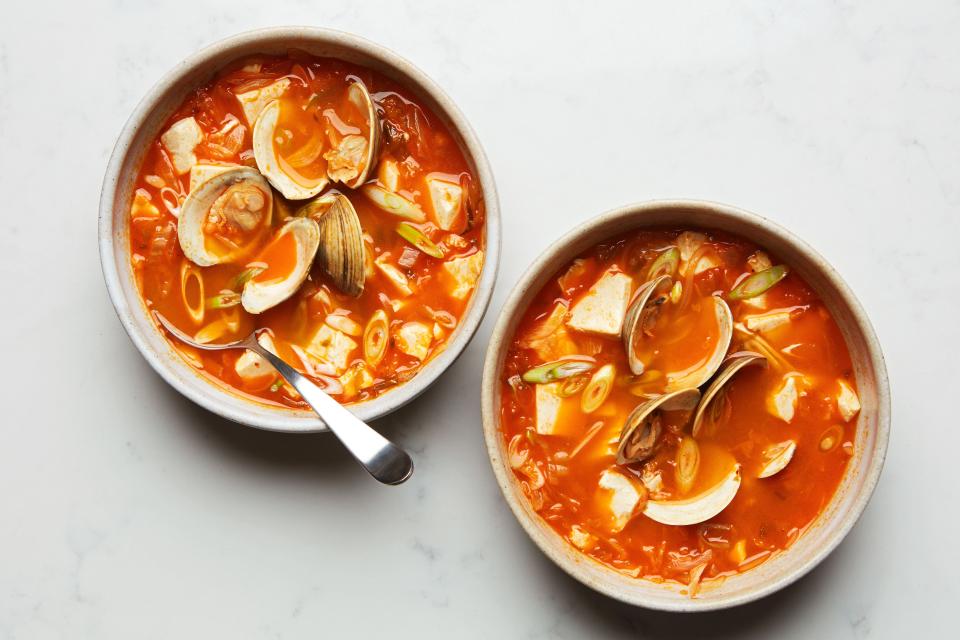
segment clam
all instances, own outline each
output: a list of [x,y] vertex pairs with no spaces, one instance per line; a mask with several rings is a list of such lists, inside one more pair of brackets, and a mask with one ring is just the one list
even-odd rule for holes
[[717,483],[705,491],[690,498],[679,500],[652,500],[648,501],[643,511],[644,515],[653,520],[662,524],[682,526],[700,523],[714,517],[726,508],[737,494],[741,483],[740,465],[734,463],[730,471]]
[[768,478],[778,473],[784,469],[791,460],[796,450],[796,442],[792,440],[787,440],[768,447],[764,452],[764,456],[765,464],[758,474],[758,478]]
[[667,373],[666,392],[682,389],[699,387],[708,381],[718,369],[724,360],[732,338],[734,321],[732,313],[726,302],[717,296],[711,296],[709,300],[713,303],[715,317],[717,324],[717,337],[712,353],[699,365],[690,369],[680,372]]
[[363,292],[365,280],[365,248],[360,223],[356,211],[348,198],[339,192],[331,192],[312,201],[303,207],[298,214],[315,220],[319,227],[320,247],[317,256],[317,264],[332,280],[334,285],[346,295],[357,297]]
[[700,391],[695,388],[688,388],[659,396],[637,407],[628,417],[621,432],[617,455],[617,463],[621,465],[642,462],[654,454],[662,432],[661,411],[692,411],[700,399]]
[[666,293],[672,284],[672,277],[668,275],[662,275],[647,282],[637,290],[628,306],[621,332],[621,336],[627,356],[630,369],[635,376],[644,373],[645,365],[638,356],[636,346],[642,338],[645,329],[649,329],[651,324],[655,321],[659,306],[667,299]]
[[333,149],[323,155],[328,161],[327,173],[330,179],[342,183],[351,188],[357,188],[365,183],[376,167],[381,141],[381,126],[375,103],[366,85],[358,79],[353,79],[348,89],[348,99],[358,110],[365,121],[366,135],[345,135]]
[[284,157],[280,153],[275,142],[282,137],[283,127],[280,123],[283,110],[290,107],[284,97],[267,103],[257,117],[253,130],[253,149],[257,166],[275,188],[289,200],[303,200],[311,198],[323,191],[330,181],[339,182],[353,189],[361,186],[375,169],[380,146],[381,128],[376,106],[366,86],[358,79],[353,79],[347,89],[347,100],[358,112],[357,117],[350,117],[346,114],[338,114],[339,130],[331,123],[317,130],[301,148]]
[[[293,200],[302,200],[311,198],[321,192],[327,185],[329,181],[325,173],[311,177],[304,175],[297,169],[305,167],[299,162],[292,163],[280,156],[275,141],[278,136],[277,129],[281,114],[281,100],[274,100],[264,107],[257,118],[253,130],[252,138],[254,155],[258,169],[284,197]],[[310,157],[311,164],[317,157]],[[318,150],[316,156],[320,156]]]
[[246,167],[235,167],[214,175],[200,184],[187,195],[181,208],[177,229],[179,242],[185,256],[198,266],[210,266],[214,264],[236,262],[244,258],[258,245],[258,241],[270,226],[273,207],[273,197],[269,184],[256,170]]
[[[241,304],[248,313],[258,314],[279,304],[290,297],[297,291],[308,275],[320,242],[320,235],[317,223],[310,218],[294,218],[282,226],[277,233],[256,258],[255,262],[262,263],[262,270],[248,280],[244,285],[241,297]],[[289,258],[292,251],[295,257],[292,263]]]
[[744,351],[729,355],[719,372],[704,392],[693,419],[692,434],[694,438],[699,437],[709,410],[716,399],[718,399],[726,386],[740,370],[751,365],[759,365],[766,366],[767,361],[765,357],[757,352]]

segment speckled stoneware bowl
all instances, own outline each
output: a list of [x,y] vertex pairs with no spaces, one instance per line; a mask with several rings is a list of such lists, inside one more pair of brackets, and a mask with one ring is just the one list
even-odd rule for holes
[[[761,217],[733,207],[703,201],[667,200],[631,205],[602,214],[558,240],[532,264],[511,293],[496,324],[486,356],[482,388],[483,429],[493,470],[506,500],[526,532],[549,558],[580,582],[600,592],[627,603],[655,609],[678,611],[703,611],[729,607],[755,600],[785,587],[812,569],[841,542],[863,511],[879,478],[886,452],[890,425],[890,405],[888,379],[880,346],[862,307],[834,269],[813,249],[781,227]],[[836,496],[811,528],[789,549],[756,568],[718,583],[706,581],[695,600],[679,592],[681,588],[630,578],[576,551],[532,510],[507,462],[506,448],[499,430],[500,377],[509,341],[532,298],[563,265],[598,242],[629,230],[657,226],[712,228],[738,234],[771,251],[802,276],[827,305],[845,336],[855,369],[862,406],[858,421],[855,453]]]
[[437,114],[454,136],[482,188],[486,206],[486,262],[468,308],[444,351],[427,363],[414,378],[372,400],[349,406],[358,417],[369,421],[388,414],[418,396],[448,368],[468,344],[482,320],[490,300],[498,266],[500,247],[499,205],[491,169],[475,133],[454,103],[434,82],[412,64],[386,48],[345,32],[305,27],[280,27],[251,31],[222,40],[188,57],[158,82],[135,109],[119,137],[108,166],[102,190],[99,215],[99,246],[103,271],[109,294],[124,328],[150,365],[174,388],[198,404],[232,421],[264,429],[293,432],[315,432],[328,430],[313,412],[270,406],[241,397],[199,375],[171,347],[152,322],[136,289],[129,258],[129,207],[137,171],[147,147],[167,119],[190,91],[211,79],[216,72],[232,61],[253,54],[282,54],[293,48],[320,56],[339,58],[371,68],[407,87]]

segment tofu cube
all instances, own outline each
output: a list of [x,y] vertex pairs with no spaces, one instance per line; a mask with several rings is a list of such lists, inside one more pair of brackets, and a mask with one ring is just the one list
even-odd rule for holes
[[390,192],[397,192],[399,187],[399,181],[400,175],[398,163],[391,158],[381,160],[379,165],[378,174],[378,182],[383,188]]
[[837,407],[844,421],[848,422],[858,414],[861,409],[859,398],[855,390],[843,379],[838,380],[839,391],[837,397]]
[[621,532],[631,520],[641,499],[641,494],[637,487],[632,480],[620,472],[612,469],[607,469],[601,474],[599,482],[600,494],[599,500],[602,507],[609,512],[611,532]]
[[344,397],[349,398],[357,395],[359,391],[368,388],[376,381],[367,368],[365,363],[361,362],[351,366],[340,376],[339,380],[344,389],[343,393]]
[[291,82],[288,78],[282,78],[269,85],[236,95],[248,124],[252,127],[262,110],[271,102],[282,96],[290,86]]
[[799,400],[799,391],[797,381],[801,376],[795,373],[789,373],[784,376],[781,382],[771,395],[767,398],[767,408],[770,413],[789,424],[793,420]]
[[546,318],[542,320],[521,339],[520,344],[522,348],[533,349],[541,360],[545,362],[559,359],[561,357],[577,351],[576,345],[570,336],[564,323],[567,313],[567,307],[561,303],[557,303]]
[[586,531],[578,525],[573,525],[570,530],[568,538],[572,544],[583,551],[589,551],[597,544],[598,538]]
[[[246,382],[253,382],[259,379],[274,378],[277,374],[276,370],[268,361],[258,354],[251,351],[247,350],[238,358],[235,364],[235,371],[240,378]],[[270,335],[266,333],[262,333],[258,338],[259,344],[272,353],[276,355],[276,347]]]
[[389,254],[383,254],[374,261],[377,268],[394,286],[397,291],[405,297],[411,295],[413,291],[406,276],[395,266],[388,261]]
[[189,117],[176,121],[161,137],[161,143],[170,154],[172,163],[177,174],[182,175],[188,172],[197,162],[195,151],[196,146],[203,140],[203,132],[195,118]]
[[135,193],[133,202],[131,206],[131,218],[157,218],[160,214],[159,209],[152,203],[152,199],[150,193],[144,189],[137,189]]
[[444,270],[443,274],[451,297],[462,300],[467,298],[475,286],[482,270],[483,265],[484,251],[479,251],[469,256],[455,259],[445,262],[442,266]]
[[606,336],[615,337],[620,334],[625,313],[631,297],[633,282],[631,277],[623,273],[608,270],[572,308],[567,325],[574,330]]
[[433,338],[433,331],[428,325],[418,322],[405,322],[397,331],[394,337],[397,348],[404,353],[422,361],[426,360]]
[[338,375],[346,369],[351,353],[358,347],[357,343],[346,334],[323,323],[315,333],[306,349],[307,353],[321,361],[330,364],[336,371]]
[[563,399],[558,393],[559,383],[550,384],[537,384],[535,390],[535,425],[537,433],[544,435],[558,435],[560,411]]
[[445,231],[460,232],[465,225],[465,218],[462,214],[462,189],[459,184],[433,177],[427,177],[425,181],[436,224]]

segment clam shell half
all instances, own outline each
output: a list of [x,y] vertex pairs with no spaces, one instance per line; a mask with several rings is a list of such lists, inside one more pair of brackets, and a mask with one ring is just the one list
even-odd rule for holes
[[358,79],[354,79],[348,90],[348,99],[366,116],[368,131],[366,151],[363,164],[357,177],[345,183],[349,188],[357,188],[365,183],[371,174],[376,170],[381,142],[381,125],[378,112],[374,101],[366,85]]
[[672,278],[668,275],[663,275],[645,283],[637,290],[628,306],[622,329],[621,336],[631,372],[635,375],[641,375],[645,369],[645,365],[638,356],[636,346],[643,337],[644,324],[650,309],[666,300],[659,295],[654,296],[655,293],[659,294],[668,291],[672,283]]
[[699,387],[708,381],[716,372],[723,362],[732,338],[734,321],[732,313],[726,302],[718,296],[711,296],[710,299],[712,303],[718,330],[718,336],[712,353],[700,366],[686,371],[680,372],[667,373],[666,392],[675,391],[681,389]]
[[765,357],[757,352],[744,351],[729,355],[719,372],[704,392],[701,400],[694,415],[692,430],[693,438],[699,437],[708,410],[713,402],[724,389],[725,385],[741,370],[745,367],[752,365],[766,366],[767,361]]
[[318,265],[331,279],[338,290],[347,295],[357,297],[362,294],[365,282],[365,248],[359,218],[350,200],[344,195],[338,192],[331,192],[310,202],[301,209],[298,215],[304,216],[316,221],[319,228],[320,244],[316,260]]
[[256,275],[245,283],[241,296],[241,304],[246,311],[253,314],[258,314],[279,304],[292,296],[300,287],[308,275],[319,245],[320,237],[317,224],[309,218],[293,218],[277,231],[274,241],[286,234],[293,234],[296,248],[296,259],[292,270],[278,278],[262,279]]
[[321,192],[329,182],[328,178],[324,175],[314,179],[308,179],[303,176],[292,175],[287,164],[278,153],[274,141],[281,110],[281,100],[274,100],[265,106],[257,118],[253,129],[252,138],[254,155],[258,169],[285,198],[292,200],[302,200],[311,198]]
[[[239,166],[219,172],[195,187],[186,197],[181,208],[177,229],[178,239],[185,256],[194,263],[204,267],[222,263],[235,262],[245,257],[259,244],[255,241],[269,228],[273,209],[273,196],[269,185],[262,175],[252,168]],[[249,241],[242,245],[223,251],[213,251],[207,240],[204,229],[212,208],[220,209],[219,213],[229,218],[231,207],[246,218],[239,221],[242,225],[255,224],[244,233]],[[256,214],[256,220],[248,216],[252,212],[236,209],[231,201],[234,195],[240,200],[251,201],[247,196],[257,196],[257,204],[262,206]]]
[[695,388],[689,388],[662,395],[638,406],[627,418],[621,433],[616,462],[621,465],[642,462],[654,454],[662,432],[659,416],[660,411],[684,410],[693,411],[700,399],[700,391]]

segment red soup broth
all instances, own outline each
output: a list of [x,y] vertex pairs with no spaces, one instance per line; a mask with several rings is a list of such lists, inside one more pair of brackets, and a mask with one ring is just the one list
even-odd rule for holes
[[[485,249],[483,196],[466,159],[445,124],[411,90],[369,69],[335,59],[292,53],[287,56],[256,56],[228,65],[209,82],[188,95],[148,147],[139,172],[130,213],[130,258],[139,291],[148,310],[157,310],[186,334],[218,343],[242,338],[255,329],[265,329],[273,350],[344,403],[367,401],[406,381],[445,348],[448,339],[463,317],[482,267]],[[204,222],[207,249],[223,254],[237,243],[247,247],[238,259],[210,266],[195,264],[184,255],[177,218],[189,194],[203,183],[204,169],[243,166],[260,171],[252,136],[259,114],[237,96],[283,85],[273,148],[285,173],[304,186],[330,175],[329,185],[313,198],[291,201],[271,185],[272,218],[265,229],[224,228],[222,219],[209,214]],[[360,296],[346,295],[315,262],[302,285],[289,298],[260,313],[248,313],[239,301],[246,280],[264,282],[290,274],[296,264],[296,244],[277,232],[313,200],[333,193],[343,194],[358,214],[365,252],[364,285]],[[302,398],[265,363],[239,351],[205,352],[168,338],[187,361],[217,384],[263,403],[304,408]],[[351,186],[341,158],[330,152],[348,136],[370,142],[371,126],[349,92],[358,81],[369,90],[379,117],[380,144],[365,184]],[[406,219],[377,205],[363,190],[372,186],[419,209],[423,219]],[[431,194],[431,184],[441,184],[455,197],[441,219]],[[425,252],[397,231],[402,222],[430,244]],[[379,336],[383,352],[370,354],[365,339]],[[173,128],[187,132],[187,143],[163,136]]]
[[[586,555],[629,575],[650,580],[680,582],[694,596],[701,581],[717,580],[749,569],[790,547],[827,506],[839,486],[854,448],[858,399],[850,357],[839,328],[822,301],[797,274],[790,272],[761,295],[741,300],[730,292],[748,276],[779,266],[776,258],[745,239],[718,232],[665,229],[636,231],[595,246],[561,269],[533,299],[510,342],[501,381],[501,429],[512,469],[529,504],[561,536]],[[729,303],[735,326],[727,354],[749,351],[766,356],[766,366],[746,366],[736,374],[709,408],[704,426],[696,438],[691,435],[692,410],[663,411],[660,415],[662,434],[652,456],[641,462],[617,464],[621,430],[632,410],[667,391],[670,374],[703,362],[719,340],[713,295]],[[640,376],[631,372],[621,336],[583,329],[577,310],[604,275],[628,276],[630,284],[620,296],[631,296],[647,280],[656,259],[672,249],[678,259],[669,290],[662,292],[662,303],[638,350],[647,366]],[[736,466],[741,482],[733,500],[719,514],[694,524],[663,524],[645,515],[646,504],[695,499],[715,486]],[[570,357],[592,364],[588,372],[544,385],[523,380],[524,374],[542,365]],[[595,408],[583,398],[598,370],[614,371],[608,396]],[[793,456],[782,470],[768,477],[758,477],[786,443],[793,443]],[[600,478],[617,476],[633,498],[620,513],[611,506],[619,494]],[[693,440],[698,462],[692,477],[689,466],[678,469],[682,441]],[[628,297],[612,304],[622,316]]]

